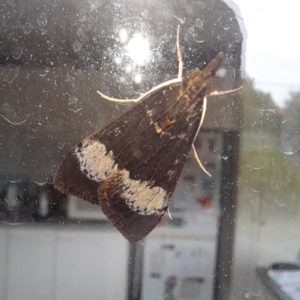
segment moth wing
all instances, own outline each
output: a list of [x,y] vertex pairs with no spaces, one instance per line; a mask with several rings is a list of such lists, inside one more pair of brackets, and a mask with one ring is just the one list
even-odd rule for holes
[[[120,193],[120,177],[123,173],[123,180],[130,182],[135,186],[144,186],[144,191],[151,190],[151,186],[155,181],[155,172],[162,171],[153,163],[160,156],[159,162],[169,155],[162,148],[169,148],[168,141],[161,138],[150,124],[152,119],[164,113],[168,107],[173,106],[182,84],[173,84],[154,92],[146,97],[143,102],[139,103],[120,117],[102,129],[84,139],[69,152],[59,167],[54,179],[54,187],[62,192],[76,196],[94,204],[100,205],[105,215],[129,241],[139,240],[148,234],[157,224],[165,213],[177,181],[174,182],[172,189],[163,193],[161,188],[157,185],[154,191],[160,188],[163,195],[164,206],[162,210],[153,214],[140,214],[128,207],[124,198]],[[149,197],[148,202],[154,205],[153,198]],[[161,163],[161,169],[166,168],[165,164]],[[162,139],[164,144],[156,142]],[[173,155],[177,155],[174,147]],[[99,167],[91,171],[94,166]],[[181,168],[177,171],[180,175]],[[152,116],[146,114],[151,112]],[[120,168],[123,172],[118,172]],[[129,146],[125,147],[130,142]]]
[[[164,208],[156,213],[145,214],[146,210],[142,211],[142,209],[132,203],[132,205],[128,205],[128,193],[124,192],[124,170],[115,174],[110,178],[100,184],[98,190],[98,194],[101,206],[103,212],[113,224],[129,242],[135,242],[141,240],[153,230],[166,212]],[[148,200],[142,197],[138,201],[146,203]],[[169,202],[169,199],[164,199],[165,204]],[[151,190],[148,190],[151,196]],[[155,200],[153,199],[148,199],[149,200]]]
[[55,178],[55,187],[61,191],[80,197],[89,202],[100,205],[108,218],[125,237],[131,242],[139,240],[145,236],[155,227],[166,211],[183,167],[198,129],[203,107],[203,98],[210,83],[212,73],[221,59],[221,54],[208,64],[204,71],[199,73],[198,87],[201,89],[196,94],[191,87],[189,94],[182,93],[180,89],[184,86],[189,86],[189,80],[160,88],[149,95],[126,113],[104,128],[88,137],[78,144],[69,152],[59,168]]

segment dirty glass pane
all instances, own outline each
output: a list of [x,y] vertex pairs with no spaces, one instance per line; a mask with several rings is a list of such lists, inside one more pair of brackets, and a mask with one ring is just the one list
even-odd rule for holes
[[[164,299],[223,299],[300,299],[300,280],[299,125],[300,101],[299,84],[299,45],[294,25],[299,9],[296,2],[288,1],[279,5],[269,1],[218,0],[214,1],[107,1],[35,0],[27,1],[5,0],[0,3],[0,219],[0,299],[135,299],[151,300]],[[218,96],[210,96],[204,122],[194,141],[196,152],[209,176],[200,168],[192,152],[185,156],[186,161],[172,197],[168,211],[149,235],[135,243],[129,243],[111,223],[100,207],[82,200],[73,193],[62,193],[53,184],[57,169],[70,150],[82,140],[132,109],[134,103],[118,103],[109,101],[96,92],[118,99],[135,99],[161,83],[177,78],[178,64],[176,40],[179,25],[179,45],[183,56],[183,77],[188,78],[193,70],[202,69],[222,50],[224,57],[212,81],[212,90],[225,91],[242,87],[240,91]],[[175,117],[158,127],[146,108],[133,118],[129,115],[124,124],[131,124],[134,138],[124,136],[117,130],[105,135],[121,147],[134,144],[133,156],[146,165],[145,174],[156,168],[172,182],[173,171],[164,167],[169,159],[181,160],[182,150],[176,142],[189,134],[187,117],[175,138],[166,139],[166,147],[155,166],[146,163],[151,157],[144,157],[144,148],[151,147],[154,156],[161,139],[165,139],[159,130],[169,130],[178,121]],[[187,95],[188,83],[184,81],[171,92],[164,87],[159,89],[162,108],[168,96],[172,95],[171,99]],[[87,177],[77,160],[67,172],[67,179],[76,182],[76,188],[83,190],[82,178]],[[94,193],[98,205],[103,184],[94,180],[92,184],[80,194]],[[130,224],[134,233],[150,224],[145,215],[139,214],[139,222]],[[147,121],[153,130],[153,139],[144,142],[145,133],[140,127]],[[137,164],[128,171],[129,180],[139,187],[146,182],[129,176],[140,169]],[[104,167],[107,157],[120,157],[113,150],[102,157],[94,160],[95,164]],[[201,117],[201,112],[189,112]],[[129,210],[136,206],[125,204]],[[160,188],[163,182],[154,182]],[[75,180],[80,172],[81,180]]]

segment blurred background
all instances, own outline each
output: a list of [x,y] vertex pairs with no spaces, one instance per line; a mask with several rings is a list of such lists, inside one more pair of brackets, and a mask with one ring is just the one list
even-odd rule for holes
[[[300,154],[300,90],[299,86],[300,44],[296,37],[294,21],[299,10],[298,4],[290,0],[280,4],[268,1],[220,1],[107,1],[34,0],[30,1],[5,0],[0,3],[0,246],[0,299],[128,299],[133,300],[184,299],[234,299],[300,299],[300,186],[299,182]],[[180,24],[180,42],[184,65],[184,76],[188,76],[192,70],[203,67],[221,50],[225,56],[213,82],[213,89],[226,90],[243,86],[239,93],[209,98],[208,110],[203,127],[195,141],[198,154],[212,178],[201,171],[192,156],[188,158],[170,205],[171,219],[166,216],[153,232],[140,243],[130,244],[112,227],[98,207],[55,190],[52,183],[58,166],[70,149],[82,139],[111,122],[132,106],[112,103],[100,98],[96,91],[118,98],[136,98],[154,86],[177,76],[176,31]]]

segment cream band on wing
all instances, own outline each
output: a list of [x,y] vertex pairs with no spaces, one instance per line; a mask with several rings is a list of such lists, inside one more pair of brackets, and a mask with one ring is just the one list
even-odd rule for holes
[[80,170],[91,180],[98,182],[104,181],[115,174],[118,173],[114,187],[120,194],[130,209],[142,215],[161,214],[163,210],[167,208],[168,196],[163,188],[155,186],[150,182],[130,179],[128,170],[118,170],[118,166],[115,161],[112,151],[107,152],[105,145],[95,140],[85,140],[75,148],[75,154],[79,162]]
[[98,182],[105,180],[118,170],[118,166],[115,162],[113,153],[111,152],[107,153],[105,145],[95,140],[87,140],[82,142],[79,146],[77,146],[74,152],[79,162],[80,170],[91,180]]
[[126,170],[121,170],[118,176],[121,184],[120,190],[122,191],[121,196],[126,200],[126,204],[133,210],[142,215],[161,214],[164,209],[167,208],[167,201],[168,199],[167,194],[163,188],[157,186],[153,186],[152,182],[146,181],[135,180],[129,178],[129,172]]

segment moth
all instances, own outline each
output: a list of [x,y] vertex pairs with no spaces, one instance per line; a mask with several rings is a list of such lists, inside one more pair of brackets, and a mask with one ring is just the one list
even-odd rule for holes
[[[129,242],[135,242],[141,240],[152,231],[166,213],[182,169],[189,153],[192,149],[197,163],[204,169],[198,157],[193,143],[203,122],[206,108],[206,100],[207,96],[227,93],[232,91],[209,93],[212,78],[223,56],[221,52],[201,70],[194,70],[188,78],[182,80],[182,60],[179,45],[179,29],[177,35],[177,46],[179,65],[179,73],[178,78],[164,83],[154,88],[138,99],[132,100],[138,103],[117,119],[102,129],[87,137],[71,149],[59,167],[54,180],[54,185],[59,191],[79,197],[93,204],[100,205],[104,214]],[[99,92],[104,98],[114,101],[123,101],[117,99],[109,98]]]

